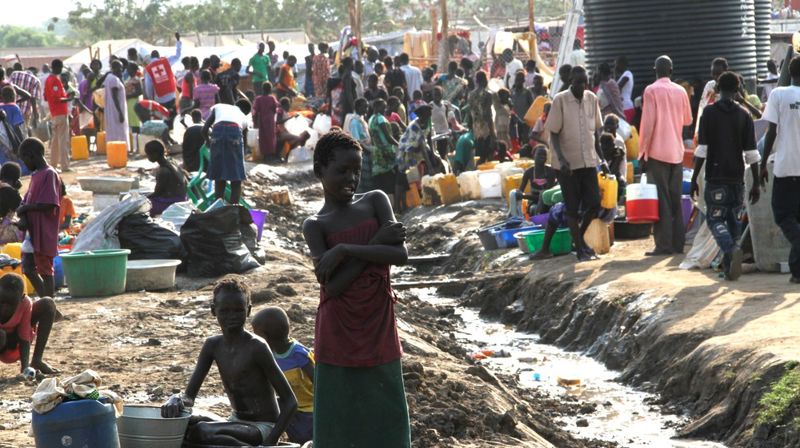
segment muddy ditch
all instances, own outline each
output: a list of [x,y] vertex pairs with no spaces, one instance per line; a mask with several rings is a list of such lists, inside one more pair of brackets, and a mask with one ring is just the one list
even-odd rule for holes
[[[403,217],[409,229],[412,254],[445,253],[450,255],[442,262],[420,266],[418,273],[440,278],[465,279],[459,282],[450,282],[437,289],[440,295],[458,298],[458,306],[478,308],[481,317],[497,320],[523,333],[534,333],[540,336],[540,342],[587,355],[619,373],[617,381],[659,396],[650,403],[661,408],[663,413],[689,416],[677,429],[677,437],[720,441],[730,447],[800,447],[800,366],[781,361],[773,354],[703,343],[712,335],[695,331],[666,331],[669,317],[663,309],[681,297],[652,297],[642,292],[618,291],[604,284],[587,289],[580,288],[581,281],[567,266],[575,262],[565,259],[531,269],[532,263],[517,250],[484,251],[473,230],[502,219],[502,204],[497,201],[489,204],[466,203],[435,209],[421,209]],[[775,389],[778,380],[784,389],[776,391],[772,406],[779,408],[771,420],[764,417],[764,405],[759,403],[765,393]],[[499,279],[480,278],[514,270],[526,272],[525,276],[505,276]]]

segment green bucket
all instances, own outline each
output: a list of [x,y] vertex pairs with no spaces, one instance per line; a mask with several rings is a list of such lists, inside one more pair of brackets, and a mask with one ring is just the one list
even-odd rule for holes
[[[572,241],[570,232],[568,228],[557,229],[551,241],[550,246],[550,252],[554,255],[561,255],[570,253],[572,249]],[[526,235],[526,239],[530,253],[537,253],[543,246],[545,230],[536,231],[530,232]]]
[[64,270],[68,285],[70,295],[75,298],[82,297],[100,297],[125,293],[127,269],[127,262],[130,249],[102,249],[93,251],[67,253],[61,255]]

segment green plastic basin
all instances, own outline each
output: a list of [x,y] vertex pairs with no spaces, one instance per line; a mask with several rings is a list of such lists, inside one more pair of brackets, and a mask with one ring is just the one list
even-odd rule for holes
[[[568,228],[561,228],[563,229],[558,229],[551,240],[550,247],[550,252],[554,255],[561,255],[570,253],[572,249],[572,241],[570,232]],[[545,230],[540,230],[531,232],[526,235],[526,239],[530,253],[537,253],[543,246]]]
[[67,253],[61,255],[65,276],[67,280],[70,295],[75,298],[82,297],[99,297],[125,293],[127,270],[127,262],[130,249],[104,249],[92,251]]

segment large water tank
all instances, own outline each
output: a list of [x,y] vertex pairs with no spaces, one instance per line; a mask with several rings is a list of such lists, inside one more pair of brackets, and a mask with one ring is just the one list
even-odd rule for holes
[[763,78],[767,76],[767,63],[771,57],[771,0],[755,0],[755,15],[756,37],[757,67],[758,77]]
[[729,0],[709,1],[687,0],[584,0],[587,57],[590,67],[606,61],[611,62],[618,56],[626,55],[635,78],[635,94],[640,93],[646,85],[654,81],[655,75],[653,68],[655,59],[662,54],[670,55],[674,64],[674,79],[694,80],[699,79],[704,81],[710,78],[711,61],[716,57],[724,57],[728,59],[731,69],[737,71],[752,83],[757,76],[757,58],[755,28],[755,0]]

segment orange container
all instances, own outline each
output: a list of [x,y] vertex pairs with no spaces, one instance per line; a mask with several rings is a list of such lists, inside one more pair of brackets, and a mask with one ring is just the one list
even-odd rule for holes
[[461,201],[461,196],[458,181],[454,174],[439,175],[435,181],[435,188],[443,204],[448,205]]
[[112,141],[107,143],[107,163],[110,168],[121,168],[127,166],[127,147],[125,142],[121,141]]
[[82,135],[79,135],[71,137],[71,152],[72,160],[85,160],[89,158],[88,140],[86,136]]
[[687,168],[691,168],[690,169],[694,167],[694,150],[690,149],[685,149],[684,152],[683,163],[683,167]]
[[409,189],[406,194],[406,207],[411,208],[417,207],[421,205],[421,199],[418,188],[415,182],[409,185]]
[[96,147],[96,154],[106,154],[107,150],[106,146],[106,135],[105,131],[101,131],[97,133],[95,141]]

